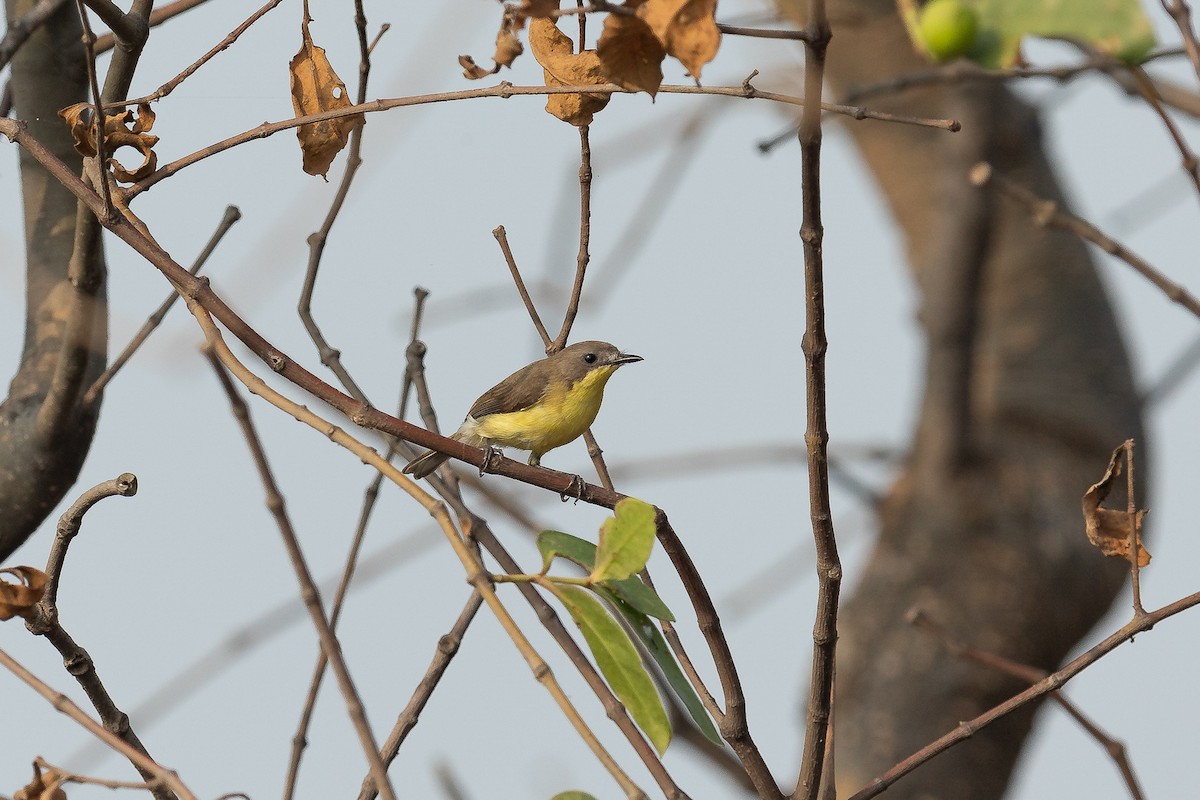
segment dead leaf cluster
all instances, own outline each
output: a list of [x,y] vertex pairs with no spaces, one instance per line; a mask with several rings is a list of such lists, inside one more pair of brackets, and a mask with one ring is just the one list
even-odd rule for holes
[[[133,183],[150,175],[156,170],[157,157],[153,150],[159,138],[149,133],[157,117],[147,102],[138,105],[137,111],[126,109],[115,115],[104,114],[103,135],[103,148],[107,158],[107,167],[112,169],[114,178],[121,183]],[[83,102],[71,105],[59,111],[59,115],[70,127],[76,151],[85,157],[95,157],[98,152],[95,118],[95,107],[90,103]],[[132,171],[126,169],[115,157],[116,150],[123,147],[131,147],[139,151],[143,157],[142,163]]]
[[[612,83],[633,91],[645,91],[654,98],[663,80],[662,63],[668,55],[680,61],[691,76],[699,80],[703,66],[714,58],[720,44],[720,33],[715,20],[716,0],[628,0],[608,15],[595,50],[575,50],[575,43],[557,27],[555,16],[560,0],[526,0],[506,7],[497,38],[492,70],[482,68],[468,54],[458,57],[467,79],[478,79],[497,73],[502,66],[509,66],[524,50],[516,34],[529,21],[529,47],[544,70],[546,86],[601,85]],[[569,94],[549,96],[547,112],[576,126],[589,125],[594,114],[606,106],[610,95]]]
[[8,620],[16,616],[25,616],[41,601],[47,581],[47,575],[40,570],[29,566],[18,566],[0,569],[0,576],[7,574],[15,576],[20,582],[14,584],[0,577],[0,621]]

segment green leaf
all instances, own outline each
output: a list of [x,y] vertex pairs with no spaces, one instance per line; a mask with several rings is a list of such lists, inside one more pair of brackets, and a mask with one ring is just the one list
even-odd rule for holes
[[655,510],[653,506],[635,498],[625,498],[615,505],[613,517],[606,520],[602,525],[591,579],[596,582],[607,580],[623,580],[643,569],[650,555],[655,538],[654,520]]
[[662,672],[667,683],[705,737],[715,744],[723,746],[722,740],[701,700],[677,663],[669,646],[655,624],[648,617],[602,586],[598,591],[626,620]]
[[1009,67],[1017,64],[1022,37],[1029,36],[1065,39],[1083,43],[1128,63],[1140,63],[1155,45],[1152,27],[1139,0],[1057,0],[1051,3],[1044,0],[968,0],[978,13],[978,33],[969,57],[985,68]]
[[654,590],[645,584],[638,575],[620,581],[612,580],[603,581],[600,586],[610,589],[625,602],[642,613],[660,619],[668,621],[675,621],[675,617]]
[[595,561],[596,545],[573,535],[558,531],[544,530],[539,535],[537,539],[537,547],[543,559],[543,571],[548,570],[552,561],[556,557],[563,557],[577,564],[587,570],[592,570]]
[[575,790],[570,790],[555,795],[551,800],[597,800],[594,796],[586,792]]
[[671,730],[664,707],[651,678],[646,671],[636,648],[622,627],[587,589],[569,585],[553,585],[553,591],[566,607],[580,629],[599,668],[617,697],[660,754],[664,753],[671,737]]

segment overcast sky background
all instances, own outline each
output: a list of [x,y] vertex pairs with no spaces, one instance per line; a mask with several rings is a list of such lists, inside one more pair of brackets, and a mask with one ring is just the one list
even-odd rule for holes
[[[647,359],[615,375],[595,429],[620,490],[665,507],[712,591],[746,687],[751,728],[780,781],[790,788],[797,768],[815,597],[803,462],[802,275],[798,148],[792,143],[762,156],[755,145],[786,127],[792,111],[761,102],[665,95],[617,97],[593,124],[592,269],[573,339],[604,338]],[[298,605],[296,585],[241,436],[197,347],[202,335],[181,305],[107,391],[98,435],[74,495],[128,470],[140,478],[137,497],[108,499],[90,512],[68,558],[59,600],[62,623],[93,656],[103,680],[153,755],[204,798],[240,790],[259,800],[277,795],[318,644]],[[547,326],[557,331],[577,249],[578,135],[531,97],[422,105],[369,116],[360,172],[326,249],[313,309],[328,338],[376,406],[394,407],[416,285],[430,289],[425,328],[428,375],[444,428],[452,429],[479,393],[542,352],[490,231],[503,223],[527,280],[552,287],[537,296]],[[839,123],[827,126],[824,153],[831,449],[863,480],[884,489],[889,470],[854,458],[863,446],[904,449],[920,388],[922,350],[899,237]],[[307,258],[306,236],[321,225],[345,163],[339,157],[327,183],[303,174],[294,134],[287,131],[193,165],[138,199],[134,208],[176,260],[189,265],[231,202],[244,214],[205,269],[218,293],[271,341],[330,382],[294,311]],[[404,797],[438,797],[434,766],[447,764],[469,797],[544,798],[573,787],[610,799],[618,794],[485,608],[390,773]],[[1043,109],[1050,150],[1077,210],[1196,291],[1197,203],[1171,142],[1152,111],[1092,76],[1068,85],[1029,82],[1022,91]],[[470,593],[459,564],[416,503],[385,487],[367,540],[365,566],[404,559],[351,594],[341,631],[345,654],[381,741]],[[1194,781],[1194,765],[1177,740],[1197,717],[1194,677],[1200,613],[1176,616],[1103,660],[1071,683],[1067,694],[1126,745],[1148,797],[1171,797]],[[262,123],[291,117],[287,65],[299,46],[300,2],[288,0],[157,106],[160,164]],[[313,572],[325,580],[339,573],[371,471],[320,435],[256,399],[250,404]],[[1146,607],[1156,607],[1200,589],[1194,512],[1200,380],[1193,376],[1151,411],[1151,566],[1142,577]],[[370,99],[465,89],[456,56],[490,57],[499,12],[491,2],[367,4],[370,31],[392,24],[374,53]],[[34,755],[89,774],[130,779],[128,763],[91,746],[89,736],[6,673],[0,677],[0,795],[24,785]],[[1046,708],[1011,793],[1018,800],[1059,796],[1122,797],[1125,791],[1107,755],[1057,708]],[[1096,254],[1125,328],[1139,381],[1150,387],[1200,333],[1200,324],[1121,264]],[[299,798],[353,797],[366,768],[334,683],[326,680],[301,774]],[[237,25],[250,8],[215,0],[154,31],[131,94],[152,92]],[[0,149],[0,373],[14,374],[23,322],[23,263],[15,146]],[[801,51],[795,43],[726,37],[704,83],[736,86],[755,68],[757,87],[795,92]],[[117,240],[108,241],[114,354],[169,291],[160,274]],[[514,590],[500,593],[604,741],[652,795],[654,786]],[[358,55],[350,4],[313,0],[313,33],[353,92]],[[832,500],[848,585],[852,589],[875,528],[869,507],[838,485]],[[0,627],[0,647],[90,710],[53,649],[14,621]],[[545,526],[591,537],[607,513],[521,486],[508,487]],[[731,787],[677,745],[665,763],[695,798],[731,796]],[[143,708],[155,692],[195,664],[209,680],[158,717]],[[525,566],[537,568],[532,540],[497,511],[477,505]],[[686,621],[691,610],[659,553],[650,563],[666,601]],[[583,444],[574,443],[545,457],[547,466],[592,476]],[[44,565],[54,517],[10,562]],[[791,446],[794,458],[743,461],[717,455],[718,450]],[[647,236],[632,235],[654,184],[669,187]],[[1093,644],[1129,618],[1125,597],[1080,648]],[[680,172],[661,177],[664,164],[688,150],[679,137],[695,120],[694,149]],[[540,84],[541,71],[527,53],[503,79]],[[765,3],[723,2],[721,20],[756,18]],[[1035,63],[1070,61],[1070,49],[1038,44],[1027,51]],[[684,622],[681,632],[698,662],[706,662],[701,638]],[[108,789],[71,787],[71,799],[112,797]],[[1163,40],[1177,40],[1159,6],[1150,4]],[[292,397],[303,398],[251,358],[250,366]],[[1195,85],[1184,62],[1155,68]],[[633,472],[639,461],[675,457],[671,467]],[[667,82],[685,83],[681,67],[669,63]],[[1178,120],[1193,143],[1197,126]]]

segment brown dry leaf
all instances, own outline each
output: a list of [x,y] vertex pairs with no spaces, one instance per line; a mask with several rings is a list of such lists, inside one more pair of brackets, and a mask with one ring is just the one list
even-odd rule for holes
[[[153,150],[159,138],[148,133],[152,128],[157,116],[147,103],[138,105],[137,113],[128,108],[115,115],[105,115],[104,128],[104,147],[107,157],[107,167],[112,169],[115,180],[125,183],[132,183],[148,176],[156,169],[157,157]],[[98,153],[93,123],[94,107],[89,103],[78,103],[58,111],[59,115],[70,126],[76,151],[86,157],[93,157]],[[135,170],[127,170],[114,156],[120,147],[131,147],[143,154],[143,161]]]
[[716,0],[647,0],[637,10],[638,15],[648,23],[650,27],[663,44],[667,53],[681,62],[692,77],[699,80],[703,66],[714,58],[719,47],[721,35],[715,21]]
[[67,800],[67,795],[60,787],[65,781],[67,776],[56,768],[49,767],[44,777],[39,766],[35,761],[33,765],[34,775],[32,781],[24,787],[16,791],[13,796],[13,800]]
[[605,23],[602,33],[597,42],[597,52],[603,68],[609,79],[625,88],[637,91],[645,91],[654,99],[663,78],[661,65],[666,53],[663,44],[645,21],[638,17],[610,14]]
[[491,70],[484,69],[477,64],[471,56],[467,55],[460,55],[458,58],[459,65],[463,67],[463,73],[464,77],[470,80],[478,80],[494,74],[499,71],[499,64],[495,65]]
[[[1089,541],[1107,556],[1119,557],[1128,560],[1130,556],[1130,515],[1128,511],[1103,508],[1099,505],[1108,495],[1116,478],[1121,474],[1123,459],[1129,442],[1117,448],[1112,454],[1107,470],[1099,482],[1091,486],[1084,495],[1082,501],[1086,533]],[[1139,567],[1146,567],[1152,558],[1142,544],[1141,531],[1146,509],[1137,509],[1135,517]]]
[[464,77],[471,80],[477,80],[498,73],[501,67],[510,67],[515,59],[524,52],[524,47],[515,33],[520,26],[515,18],[506,13],[502,21],[501,27],[497,34],[495,51],[493,56],[494,66],[490,71],[479,66],[470,55],[460,55],[458,59],[459,63],[464,69]]
[[548,18],[561,7],[561,0],[523,0],[520,4],[511,10],[517,21],[518,28],[523,26],[525,18]]
[[29,566],[17,566],[0,570],[0,575],[7,574],[15,576],[21,583],[12,583],[0,578],[0,621],[8,620],[18,615],[23,616],[42,599],[47,579],[46,573]]
[[[291,91],[296,116],[300,116],[353,107],[345,86],[333,69],[323,49],[313,43],[309,30],[310,19],[306,3],[302,24],[302,46],[290,63]],[[334,158],[346,146],[351,131],[366,120],[360,113],[302,125],[298,128],[297,133],[303,155],[303,168],[306,173],[325,177]]]
[[[530,48],[535,58],[544,68],[546,86],[604,85],[609,83],[596,51],[586,50],[578,54],[574,53],[571,39],[561,32],[553,20],[538,18],[530,21],[529,32]],[[573,125],[580,127],[590,124],[594,115],[608,105],[610,94],[558,94],[548,96],[546,108],[547,112]]]

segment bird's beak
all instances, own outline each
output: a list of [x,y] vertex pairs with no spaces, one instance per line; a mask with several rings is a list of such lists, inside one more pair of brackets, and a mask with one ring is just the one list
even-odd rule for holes
[[638,362],[644,360],[641,356],[630,354],[621,354],[613,360],[613,364],[620,365]]

